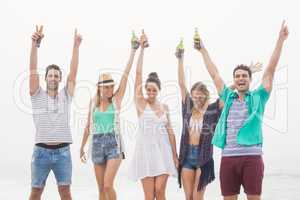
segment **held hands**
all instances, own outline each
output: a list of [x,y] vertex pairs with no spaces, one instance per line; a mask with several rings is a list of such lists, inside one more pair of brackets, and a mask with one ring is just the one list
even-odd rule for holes
[[82,41],[82,35],[78,34],[77,29],[75,29],[74,34],[74,47],[78,48],[80,45]]
[[41,40],[42,40],[44,36],[43,31],[43,25],[40,26],[40,28],[37,24],[36,26],[36,29],[31,38],[34,45],[35,46],[38,48],[39,47],[40,47]]

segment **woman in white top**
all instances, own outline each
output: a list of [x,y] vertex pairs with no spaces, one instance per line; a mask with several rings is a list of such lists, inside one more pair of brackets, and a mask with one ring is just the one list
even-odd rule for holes
[[170,122],[167,105],[163,104],[157,100],[157,95],[160,89],[160,80],[155,72],[150,73],[145,86],[147,97],[145,98],[142,91],[142,70],[144,50],[148,45],[147,38],[143,31],[140,41],[141,48],[136,70],[135,89],[135,101],[139,122],[138,134],[133,158],[129,166],[129,177],[133,180],[141,180],[143,187],[145,198],[146,200],[161,199],[165,199],[165,192],[168,176],[177,176],[177,172],[176,168],[178,164],[178,160],[175,137]]

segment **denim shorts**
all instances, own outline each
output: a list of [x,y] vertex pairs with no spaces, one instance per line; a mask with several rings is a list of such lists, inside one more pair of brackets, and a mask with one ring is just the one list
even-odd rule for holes
[[72,168],[72,164],[70,151],[70,147],[68,146],[57,149],[49,149],[37,146],[35,146],[34,151],[32,156],[31,169],[31,186],[34,188],[43,188],[45,185],[48,176],[51,170],[52,170],[54,174],[56,179],[57,185],[61,186],[62,185],[71,185]]
[[118,146],[114,133],[107,133],[103,134],[95,134],[93,135],[92,146],[92,162],[95,164],[103,164],[107,162],[108,160],[121,158],[120,150],[119,150]]
[[185,168],[195,170],[201,167],[198,164],[198,157],[200,149],[199,150],[199,145],[188,145],[188,152],[185,159],[183,163],[183,168]]

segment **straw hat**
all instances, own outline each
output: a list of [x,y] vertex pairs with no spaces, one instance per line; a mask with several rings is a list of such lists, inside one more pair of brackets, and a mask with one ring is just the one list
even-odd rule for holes
[[108,86],[113,85],[115,84],[113,79],[111,75],[108,73],[104,73],[100,75],[98,83],[98,86]]

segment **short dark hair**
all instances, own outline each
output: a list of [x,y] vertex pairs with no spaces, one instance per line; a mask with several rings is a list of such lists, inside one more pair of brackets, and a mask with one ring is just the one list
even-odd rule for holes
[[59,66],[54,64],[50,64],[52,65],[47,66],[46,70],[45,79],[47,77],[48,73],[51,69],[58,70],[60,74],[60,77],[62,77],[62,72]]
[[161,82],[159,78],[157,73],[155,72],[151,72],[148,76],[147,80],[146,81],[146,86],[147,84],[147,83],[152,82],[156,84],[158,87],[160,91],[161,87]]
[[234,70],[233,71],[233,77],[235,77],[235,72],[238,70],[243,70],[248,72],[250,79],[252,76],[252,72],[249,66],[243,64],[239,64],[241,65],[236,66]]

